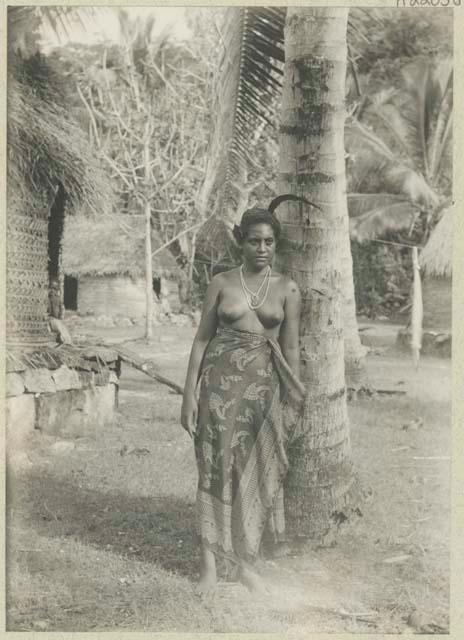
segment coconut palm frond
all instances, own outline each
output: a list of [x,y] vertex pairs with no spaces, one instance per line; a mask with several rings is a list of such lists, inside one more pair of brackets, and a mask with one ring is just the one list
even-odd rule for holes
[[[430,154],[433,132],[436,127],[437,115],[441,109],[445,109],[444,96],[448,86],[448,82],[443,83],[442,70],[435,68],[426,61],[419,61],[405,67],[402,73],[407,96],[401,107],[401,115],[413,135],[409,138],[414,141],[421,160],[421,169],[428,180],[433,181],[434,177],[431,168]],[[451,71],[451,66],[446,77],[448,81]]]
[[260,129],[272,116],[272,104],[280,92],[283,57],[283,31],[286,9],[270,7],[229,7],[225,12],[224,24],[220,30],[223,47],[223,53],[217,70],[215,105],[216,120],[214,124],[205,179],[199,199],[199,208],[204,211],[208,208],[210,197],[214,193],[216,211],[227,209],[235,211],[237,203],[237,193],[232,184],[239,182],[247,163],[250,145]]
[[386,96],[380,95],[373,97],[371,101],[373,109],[375,109],[375,118],[385,129],[391,137],[396,147],[408,162],[413,165],[417,165],[418,153],[416,141],[415,131],[411,129],[409,122],[403,117],[394,104],[389,103],[391,95]]
[[352,119],[345,127],[345,142],[348,149],[352,147],[366,147],[377,155],[388,161],[393,161],[398,160],[394,152],[381,137],[376,134],[372,129],[366,126],[356,119]]
[[443,158],[448,150],[452,132],[453,90],[453,75],[451,61],[446,61],[438,65],[433,65],[426,61],[417,61],[405,67],[402,71],[404,84],[403,91],[382,91],[370,97],[368,106],[365,112],[371,127],[363,126],[355,122],[350,124],[347,131],[348,139],[351,131],[357,136],[362,138],[369,150],[382,155],[387,161],[389,155],[395,156],[397,162],[424,176],[430,187],[435,188]]
[[45,6],[38,7],[40,16],[45,27],[51,30],[56,39],[61,42],[65,38],[70,38],[76,35],[76,32],[83,33],[87,32],[94,20],[97,13],[108,11],[106,7],[90,7]]
[[350,234],[352,238],[360,242],[381,236],[388,232],[405,230],[411,228],[420,212],[420,211],[413,203],[402,196],[383,193],[384,194],[347,194],[348,205],[350,220]]
[[355,43],[359,41],[366,43],[372,42],[372,34],[385,27],[388,22],[388,14],[385,10],[381,10],[369,7],[369,8],[356,7],[349,10],[348,25],[348,29],[351,40]]
[[362,189],[364,181],[368,179],[376,181],[371,187],[379,188],[393,194],[402,194],[414,204],[424,206],[437,206],[439,197],[425,179],[421,172],[414,169],[414,164],[408,156],[410,163],[406,164],[406,160],[385,143],[383,139],[371,129],[355,120],[347,124],[345,131],[345,141],[349,154],[353,159],[350,178],[351,189]]
[[77,33],[85,33],[93,23],[96,15],[109,13],[110,9],[106,7],[62,6],[20,6],[16,7],[8,7],[8,49],[19,54],[26,59],[38,51],[37,42],[40,38],[39,28],[52,35],[54,39],[61,43],[64,38],[69,38]]
[[451,63],[448,63],[439,70],[438,77],[442,84],[442,98],[439,105],[435,128],[430,150],[430,170],[433,179],[436,180],[446,149],[451,140],[452,131],[453,109],[453,71]]

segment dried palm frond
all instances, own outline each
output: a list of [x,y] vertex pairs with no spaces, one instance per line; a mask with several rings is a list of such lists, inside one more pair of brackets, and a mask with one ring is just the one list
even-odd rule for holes
[[113,189],[107,174],[89,148],[85,133],[73,120],[61,99],[59,83],[43,58],[38,54],[28,60],[15,60],[15,55],[11,54],[9,60],[7,99],[8,115],[8,182],[9,192],[15,192],[15,197],[21,196],[24,202],[33,202],[44,191],[54,191],[60,183],[66,193],[68,205],[75,209],[83,205],[94,211],[110,209],[113,198]]
[[286,9],[277,7],[229,7],[224,14],[224,22],[220,29],[223,49],[217,72],[215,106],[216,120],[214,124],[205,179],[197,204],[204,213],[210,205],[222,216],[231,217],[236,210],[239,199],[234,183],[240,185],[241,178],[248,161],[249,148],[260,127],[271,119],[272,109],[281,87],[282,64],[284,59],[283,42],[283,31]]

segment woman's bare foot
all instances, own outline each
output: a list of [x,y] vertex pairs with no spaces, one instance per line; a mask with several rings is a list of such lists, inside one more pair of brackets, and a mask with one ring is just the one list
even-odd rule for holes
[[257,574],[248,567],[244,565],[241,565],[239,573],[239,578],[243,585],[247,587],[251,592],[258,594],[264,594],[269,592],[265,584],[259,575]]
[[285,542],[281,542],[274,545],[273,544],[270,554],[272,558],[276,559],[285,557],[291,555],[292,551],[289,544]]
[[197,594],[202,596],[210,594],[216,590],[217,584],[216,565],[214,553],[210,550],[203,547],[201,555],[200,572],[200,577],[195,590]]

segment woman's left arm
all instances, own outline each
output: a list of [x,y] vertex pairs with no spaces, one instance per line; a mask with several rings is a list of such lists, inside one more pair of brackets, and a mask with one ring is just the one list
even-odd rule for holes
[[279,342],[284,356],[293,372],[299,379],[300,371],[299,327],[301,308],[301,296],[297,284],[292,280],[287,280],[285,289],[284,318],[281,327],[279,338]]

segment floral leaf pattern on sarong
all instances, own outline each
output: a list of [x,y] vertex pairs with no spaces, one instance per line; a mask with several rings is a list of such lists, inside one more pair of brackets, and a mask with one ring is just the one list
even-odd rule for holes
[[205,440],[202,444],[202,454],[205,461],[207,463],[211,464],[213,460],[213,448],[211,443]]
[[249,407],[245,407],[243,414],[242,413],[238,415],[237,414],[236,421],[239,422],[243,422],[251,424],[253,421],[254,417],[253,413]]
[[256,373],[257,373],[258,376],[263,377],[270,377],[272,374],[272,362],[270,362],[267,367],[266,369],[258,369]]
[[233,449],[238,446],[239,446],[242,452],[245,453],[247,444],[246,439],[251,437],[249,431],[235,431],[231,443],[231,449]]
[[201,376],[207,386],[209,386],[209,378],[210,372],[212,369],[214,365],[212,364],[208,364],[210,365],[207,365],[203,368]]
[[230,357],[230,362],[237,367],[238,371],[245,371],[246,366],[255,359],[256,355],[254,352],[243,348],[238,348],[237,350],[233,351]]
[[207,356],[209,360],[214,360],[219,356],[223,354],[227,349],[225,345],[220,343],[216,343],[213,348],[209,351],[208,350]]
[[220,385],[220,389],[224,391],[227,391],[231,389],[232,382],[233,383],[238,382],[242,380],[242,376],[236,375],[229,375],[227,376],[221,376]]
[[211,392],[209,399],[209,406],[212,411],[214,411],[221,420],[225,420],[226,416],[225,414],[228,408],[235,403],[235,398],[225,401],[223,399],[218,393]]
[[263,407],[265,400],[266,393],[270,391],[269,387],[265,385],[259,385],[256,383],[251,383],[247,388],[242,396],[246,400],[258,400]]

